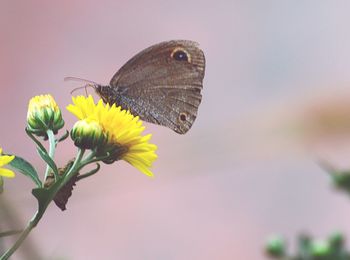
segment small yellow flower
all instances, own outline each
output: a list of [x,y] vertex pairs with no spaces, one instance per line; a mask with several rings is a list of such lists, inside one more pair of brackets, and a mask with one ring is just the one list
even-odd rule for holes
[[46,130],[52,130],[56,134],[58,130],[62,128],[64,124],[61,113],[60,109],[51,95],[39,95],[41,96],[36,96],[31,99],[29,103],[27,116],[28,130],[34,134],[41,136],[46,136]]
[[79,96],[72,99],[74,103],[67,106],[67,110],[74,114],[80,120],[88,119],[99,123],[107,137],[108,141],[106,148],[107,150],[113,147],[118,151],[118,158],[114,158],[114,160],[123,159],[135,167],[148,176],[154,176],[150,169],[153,163],[157,158],[156,152],[157,146],[149,143],[152,134],[150,134],[143,136],[141,135],[145,128],[139,118],[134,116],[128,111],[122,109],[114,104],[111,106],[108,104],[104,105],[101,99],[96,105],[91,95],[89,97]]
[[6,155],[2,155],[2,148],[0,148],[0,176],[11,178],[15,177],[15,173],[9,169],[3,168],[2,167],[10,163],[10,162],[16,157],[12,155],[10,156]]

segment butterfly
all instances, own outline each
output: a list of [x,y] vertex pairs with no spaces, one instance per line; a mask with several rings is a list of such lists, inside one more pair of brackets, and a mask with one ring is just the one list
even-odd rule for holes
[[[92,85],[97,93],[105,103],[114,104],[128,110],[135,116],[139,116],[141,120],[160,125],[165,126],[180,134],[185,134],[191,127],[197,116],[198,108],[202,99],[203,80],[205,72],[205,57],[203,52],[198,46],[196,42],[185,40],[173,40],[156,44],[147,48],[134,56],[123,66],[118,70],[106,86],[89,81]],[[78,79],[70,77],[68,79]]]

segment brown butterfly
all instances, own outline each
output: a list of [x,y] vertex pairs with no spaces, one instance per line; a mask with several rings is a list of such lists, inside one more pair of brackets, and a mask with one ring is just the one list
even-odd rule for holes
[[[92,82],[94,88],[96,92],[106,103],[118,105],[135,115],[139,116],[143,120],[152,123],[165,126],[180,134],[185,134],[191,127],[196,118],[198,109],[202,98],[201,91],[203,87],[202,84],[205,72],[205,58],[202,50],[198,49],[198,44],[194,42],[186,40],[173,40],[154,45],[142,51],[129,60],[112,78],[109,85],[105,86]],[[65,79],[78,79],[70,77]]]

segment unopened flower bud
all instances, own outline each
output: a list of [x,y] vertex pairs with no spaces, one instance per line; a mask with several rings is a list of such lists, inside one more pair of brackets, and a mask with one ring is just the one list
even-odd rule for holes
[[31,99],[29,103],[28,111],[27,116],[27,125],[28,123],[27,129],[32,133],[38,136],[42,136],[47,137],[46,130],[52,130],[56,134],[64,125],[64,120],[62,119],[62,115],[60,109],[51,95],[39,95],[41,96],[36,96]]
[[102,147],[106,144],[107,140],[107,138],[103,130],[102,126],[97,122],[93,120],[85,119],[84,120],[80,120],[75,123],[71,132],[71,137],[77,147],[84,149],[93,149],[97,148]]

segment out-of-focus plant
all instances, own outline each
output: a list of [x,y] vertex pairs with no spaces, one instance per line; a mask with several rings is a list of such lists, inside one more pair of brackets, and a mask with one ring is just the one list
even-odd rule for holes
[[288,255],[285,240],[279,236],[276,236],[269,238],[265,246],[266,253],[269,257],[273,259],[294,260],[350,260],[350,253],[345,247],[345,240],[343,235],[339,233],[334,233],[326,239],[322,240],[316,240],[307,235],[303,235],[299,236],[298,240],[298,244],[297,251],[294,255]]
[[[345,237],[340,233],[333,233],[328,239],[322,240],[315,240],[306,235],[301,235],[298,239],[298,248],[296,254],[293,256],[287,254],[285,240],[279,236],[272,237],[266,242],[265,250],[268,256],[273,259],[296,260],[350,260],[350,251],[345,248]],[[341,171],[336,169],[328,163],[321,160],[320,164],[330,175],[334,184],[337,189],[344,191],[350,194],[350,171]]]
[[[32,193],[38,202],[38,209],[21,233],[14,245],[5,252],[1,253],[0,260],[6,260],[15,252],[34,227],[36,227],[52,200],[61,210],[65,210],[68,199],[72,193],[73,187],[77,182],[98,172],[100,168],[100,163],[110,164],[120,160],[126,161],[148,176],[154,176],[150,168],[157,157],[156,152],[157,146],[149,142],[151,135],[142,135],[145,128],[139,118],[134,116],[128,111],[123,110],[115,105],[104,105],[102,99],[95,103],[92,97],[79,96],[73,99],[73,104],[67,105],[67,110],[79,118],[70,131],[66,131],[62,136],[57,137],[58,133],[64,126],[64,122],[60,108],[51,95],[43,95],[34,97],[30,100],[28,109],[26,133],[36,145],[37,152],[46,165],[46,171],[40,176],[30,162],[16,155],[3,153],[0,148],[0,192],[3,191],[4,183],[3,177],[11,178],[15,176],[15,172],[3,166],[9,166],[32,180],[35,186]],[[60,168],[56,165],[54,157],[56,148],[70,135],[77,149],[76,157],[67,162],[64,167]],[[20,233],[16,231],[7,231],[0,233],[0,239],[6,236]],[[91,170],[86,170],[86,166],[95,164],[95,168]],[[48,142],[49,150],[44,147],[43,142]]]
[[338,190],[344,191],[350,194],[350,171],[348,170],[339,170],[337,169],[329,163],[325,161],[321,161],[320,164],[323,169],[327,171],[331,178],[333,182],[333,183]]

